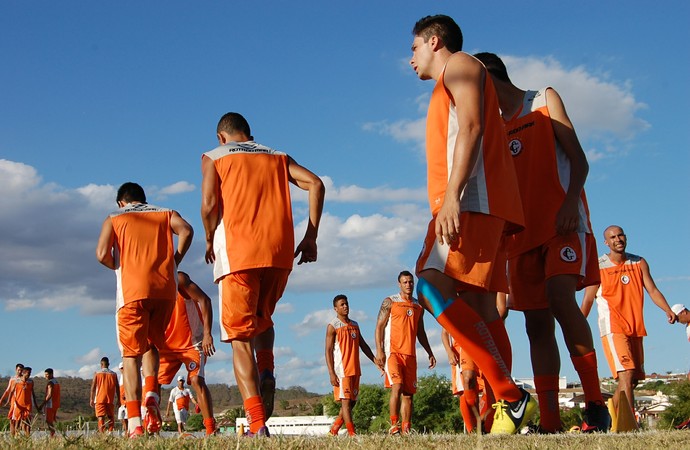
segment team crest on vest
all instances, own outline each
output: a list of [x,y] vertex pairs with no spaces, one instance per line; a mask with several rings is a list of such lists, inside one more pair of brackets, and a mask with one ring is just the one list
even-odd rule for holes
[[189,371],[195,370],[197,367],[197,366],[196,362],[192,361],[189,364]]
[[509,144],[509,149],[512,156],[516,156],[520,154],[523,149],[523,146],[520,140],[516,138],[517,139],[512,139]]
[[630,280],[629,276],[627,275],[623,275],[622,277],[621,275],[621,280],[622,284],[626,285],[629,284]]
[[563,261],[568,262],[575,262],[577,259],[577,254],[573,248],[569,246],[565,246],[561,248],[560,252],[560,256]]
[[407,316],[412,316],[413,314],[413,310],[409,309],[407,311]]
[[353,330],[351,333],[351,338],[353,339],[357,339],[357,332]]

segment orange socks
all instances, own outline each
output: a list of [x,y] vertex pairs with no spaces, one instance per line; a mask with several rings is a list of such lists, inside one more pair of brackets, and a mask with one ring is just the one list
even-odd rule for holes
[[274,356],[272,350],[260,350],[256,352],[256,359],[257,363],[258,373],[261,374],[267,369],[272,373],[274,372]]
[[540,426],[544,432],[553,433],[559,432],[562,428],[558,400],[559,385],[558,387],[559,378],[558,375],[540,375],[534,377],[535,386],[538,399],[540,414]]
[[604,403],[599,382],[596,354],[594,351],[582,356],[570,356],[575,369],[578,373],[583,389],[585,397],[585,402],[598,402],[603,405]]
[[348,433],[349,436],[354,436],[355,434],[355,428],[354,423],[350,422],[351,423],[347,423],[346,426]]
[[504,321],[501,318],[486,324],[506,365],[509,372],[512,372],[512,349],[508,334],[506,330]]
[[501,337],[498,344],[493,338],[491,330],[476,312],[461,299],[455,299],[437,318],[438,323],[446,329],[482,370],[498,398],[511,402],[522,399],[522,394],[511,378],[510,369],[503,358],[499,346],[502,342]]
[[158,384],[155,376],[147,376],[144,380],[144,387],[143,392],[144,396],[149,392],[153,392],[157,394],[158,394]]
[[246,414],[247,420],[250,426],[250,431],[253,433],[257,433],[261,427],[265,426],[265,414],[261,396],[259,395],[247,399],[243,402]]
[[204,428],[205,426],[206,434],[207,436],[212,435],[215,433],[216,426],[216,422],[214,418],[210,417],[212,418],[207,418],[203,420]]
[[470,406],[467,401],[466,395],[464,393],[459,397],[461,417],[462,416],[465,428],[468,433],[471,433],[474,429],[476,425],[476,420]]
[[344,421],[341,417],[337,417],[331,427],[330,432],[333,435],[337,435],[344,422]]

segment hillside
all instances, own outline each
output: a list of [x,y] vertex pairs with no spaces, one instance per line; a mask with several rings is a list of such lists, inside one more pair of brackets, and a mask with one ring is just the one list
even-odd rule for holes
[[[74,377],[58,377],[61,387],[61,406],[59,412],[59,420],[63,421],[75,419],[80,415],[88,419],[93,416],[93,410],[89,404],[89,395],[92,381]],[[289,387],[285,389],[277,389],[274,416],[295,415],[308,415],[313,414],[314,405],[321,403],[322,394],[307,392],[303,387]],[[243,406],[241,396],[237,386],[228,386],[224,384],[210,384],[209,388],[213,401],[215,414],[219,414],[226,410]],[[42,376],[34,378],[35,391],[38,402],[40,403],[45,392],[46,380]],[[162,394],[162,407],[163,411],[170,392],[170,388],[164,388]],[[0,377],[0,388],[3,392],[9,382],[9,377]],[[7,407],[3,407],[3,411],[7,411]]]

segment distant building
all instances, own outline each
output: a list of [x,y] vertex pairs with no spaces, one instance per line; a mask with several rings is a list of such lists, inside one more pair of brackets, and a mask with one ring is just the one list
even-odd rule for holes
[[[303,416],[271,417],[266,423],[270,431],[271,435],[310,435],[314,436],[327,435],[335,417],[324,415],[318,416]],[[242,424],[246,431],[249,427],[246,417],[237,417],[234,428],[239,429]]]

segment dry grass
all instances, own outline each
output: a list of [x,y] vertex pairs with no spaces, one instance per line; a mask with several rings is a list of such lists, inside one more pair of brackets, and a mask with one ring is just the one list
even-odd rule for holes
[[638,433],[598,435],[569,434],[545,436],[536,435],[520,436],[486,436],[445,434],[435,435],[388,436],[383,434],[360,436],[355,438],[339,437],[277,437],[257,439],[239,438],[234,436],[205,438],[145,438],[133,441],[111,436],[88,436],[62,437],[54,439],[42,438],[23,438],[13,439],[8,436],[0,437],[0,449],[88,449],[99,450],[122,449],[170,450],[195,449],[215,450],[228,449],[264,449],[268,450],[337,449],[386,450],[415,449],[446,449],[469,448],[485,450],[500,449],[589,450],[629,449],[633,450],[670,449],[674,450],[690,448],[690,431],[652,431]]

